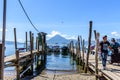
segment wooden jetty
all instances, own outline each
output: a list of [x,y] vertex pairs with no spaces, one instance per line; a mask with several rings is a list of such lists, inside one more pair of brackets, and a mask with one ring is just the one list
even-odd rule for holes
[[[99,59],[98,64],[98,70],[99,74],[95,74],[98,76],[104,76],[108,78],[106,79],[115,80],[119,80],[120,78],[120,67],[117,63],[113,64],[111,64],[107,62],[107,69],[105,70],[104,71],[102,67],[102,63]],[[96,66],[95,61],[95,55],[91,55],[93,54],[89,55],[90,56],[89,61],[89,68],[91,68],[94,72],[95,70],[95,64]]]
[[[4,63],[13,62],[17,61],[16,60],[16,54],[15,54],[8,56],[4,58]],[[26,58],[31,55],[30,51],[26,52],[23,52],[19,53],[19,60],[24,59],[22,58]],[[38,51],[36,50],[34,50],[32,51],[34,55],[38,53]],[[6,66],[7,66],[7,65],[6,64]]]
[[[32,32],[30,31],[30,37],[29,41],[30,39],[29,43],[30,42],[29,46],[30,45],[29,49],[30,48],[28,51],[28,46],[27,32],[25,33],[26,35],[26,46],[25,48],[18,48],[17,45],[17,39],[16,32],[16,28],[14,28],[14,32],[15,48],[15,52],[14,54],[3,58],[4,60],[4,68],[14,66],[16,67],[16,75],[15,75],[17,80],[20,80],[23,76],[27,75],[31,75],[32,77],[33,73],[33,70],[38,70],[40,71],[44,69],[45,68],[46,60],[46,33],[42,32],[38,33],[38,37],[36,39],[36,47],[34,50],[34,37]],[[34,63],[36,63],[36,66],[37,67],[33,68],[33,64],[35,65]],[[0,45],[0,50],[2,47],[2,45]],[[21,50],[24,50],[22,49],[26,49],[25,50],[21,52]],[[40,48],[39,46],[41,46],[41,50]],[[0,75],[3,77],[1,73]],[[1,80],[3,80],[2,78]]]
[[[42,32],[38,34],[38,37],[36,37],[36,48],[35,50],[33,46],[34,40],[34,35],[31,31],[29,34],[30,34],[30,50],[28,50],[28,45],[27,32],[26,35],[26,51],[24,52],[20,52],[20,48],[17,47],[16,30],[15,28],[14,30],[15,50],[15,54],[14,54],[10,56],[4,57],[4,67],[16,66],[16,79],[19,80],[21,79],[24,74],[31,75],[33,74],[33,64],[34,62],[38,63],[35,65],[37,66],[36,69],[41,70],[41,68],[45,69],[46,59],[46,37],[46,33]],[[105,70],[102,69],[102,63],[99,59],[98,61],[98,48],[99,36],[100,36],[98,32],[94,31],[95,35],[96,47],[95,51],[95,55],[91,54],[90,46],[91,44],[92,25],[92,21],[90,21],[89,36],[88,40],[89,44],[88,45],[88,49],[86,49],[84,45],[85,41],[81,36],[78,36],[78,41],[75,48],[74,43],[73,41],[70,42],[69,47],[70,52],[73,57],[77,60],[79,65],[83,66],[83,69],[86,74],[88,70],[92,70],[94,72],[96,80],[101,79],[104,77],[109,80],[119,80],[120,78],[120,67],[117,63],[113,64],[109,64],[107,61],[107,69]],[[43,46],[42,47],[40,52],[39,46]],[[1,45],[0,45],[1,48],[3,46]],[[1,74],[0,76],[3,77]]]
[[[107,60],[107,69],[105,70],[103,70],[102,63],[103,62],[99,60],[98,55],[98,54],[99,38],[100,34],[94,30],[95,36],[96,45],[96,49],[94,51],[95,54],[94,55],[92,54],[91,53],[90,47],[91,43],[92,25],[92,22],[90,21],[89,35],[88,42],[89,42],[87,50],[84,46],[85,42],[83,38],[83,41],[82,38],[80,42],[78,38],[78,43],[77,41],[78,45],[77,44],[76,48],[74,48],[74,44],[72,40],[69,45],[70,47],[70,51],[72,55],[76,58],[80,58],[77,60],[80,60],[80,65],[84,66],[83,67],[84,72],[85,72],[86,74],[87,70],[92,70],[92,72],[94,72],[96,79],[97,80],[105,80],[101,78],[106,78],[108,80],[120,80],[120,67],[119,63],[110,64]],[[79,47],[82,46],[82,48],[81,48],[82,50],[79,50],[78,46]],[[80,43],[81,41],[81,45]]]
[[[97,59],[98,59],[97,65],[98,67],[96,70],[96,57],[94,53],[94,55],[90,53],[89,55],[88,64],[88,69],[86,70],[92,70],[92,71],[95,75],[96,77],[100,79],[100,78],[104,77],[108,80],[120,80],[120,67],[119,63],[110,64],[108,61],[110,60],[108,59],[106,66],[107,64],[107,69],[105,70],[103,70],[102,63],[101,59],[100,61],[98,57]],[[87,54],[88,53],[86,53],[82,51],[80,52],[82,56],[81,57],[82,62],[83,70],[85,69],[85,65],[87,58],[86,60]],[[76,58],[77,56],[76,49],[74,49],[74,53],[71,53],[75,55]],[[97,69],[97,71],[99,72],[95,73]]]

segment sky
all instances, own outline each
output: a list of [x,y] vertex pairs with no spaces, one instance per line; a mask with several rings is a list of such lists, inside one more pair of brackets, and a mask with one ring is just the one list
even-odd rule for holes
[[[22,4],[24,7],[26,11],[32,22],[39,31],[39,32],[43,32],[47,33],[47,40],[54,36],[54,35],[58,34],[68,39],[77,39],[78,35],[82,36],[83,39],[88,40],[89,30],[89,22],[91,21],[93,22],[92,31],[92,40],[94,40],[94,35],[93,31],[95,30],[100,33],[100,38],[101,40],[104,35],[108,35],[108,37],[109,39],[113,37],[116,38],[120,38],[120,0],[21,0]],[[23,11],[20,5],[18,0],[7,0],[6,28],[6,40],[13,41],[14,41],[14,33],[13,28],[16,28],[17,34],[17,41],[22,42],[26,41],[25,40],[25,32],[27,32],[32,31],[36,37],[38,32],[35,30],[28,20]],[[3,15],[3,0],[0,0],[0,39],[2,39],[2,33]]]

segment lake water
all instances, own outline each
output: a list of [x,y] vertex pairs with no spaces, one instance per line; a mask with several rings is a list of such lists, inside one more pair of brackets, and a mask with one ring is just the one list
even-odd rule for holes
[[[5,56],[9,56],[13,54],[15,54],[15,48],[14,44],[10,43],[12,44],[6,44],[5,47],[6,47],[5,52]],[[21,43],[17,44],[18,48],[24,48],[25,44],[21,44],[23,43],[19,44]]]
[[[5,50],[5,56],[9,56],[13,54],[15,54],[15,47],[13,43],[8,43],[10,44],[5,44],[6,49]],[[9,67],[4,69],[6,70],[4,71],[14,71],[15,69],[15,67]],[[24,44],[19,44],[21,43],[17,44],[18,48],[23,48],[24,46]]]
[[[47,60],[46,69],[49,70],[76,70],[76,63],[77,62],[73,61],[72,56],[71,58],[69,54],[67,55],[63,55],[60,53],[47,53]],[[5,56],[9,56],[10,55],[15,54],[15,49],[14,44],[8,44],[6,45]],[[12,75],[16,74],[15,67],[9,67],[4,69],[5,71],[5,73],[3,74],[8,75]],[[23,48],[24,46],[24,44],[18,44],[18,48]]]
[[72,60],[74,59],[69,55],[71,54],[65,55],[60,54],[62,53],[48,53],[47,58],[47,60],[46,69],[55,70],[76,70],[76,62]]

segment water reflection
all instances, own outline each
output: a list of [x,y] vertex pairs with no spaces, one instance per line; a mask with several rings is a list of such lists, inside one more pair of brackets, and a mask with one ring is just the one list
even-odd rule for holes
[[65,55],[61,53],[56,53],[52,52],[54,53],[48,53],[47,57],[47,61],[46,68],[52,70],[76,70],[76,63],[77,62],[73,61],[72,57],[70,57],[70,54],[65,54]]

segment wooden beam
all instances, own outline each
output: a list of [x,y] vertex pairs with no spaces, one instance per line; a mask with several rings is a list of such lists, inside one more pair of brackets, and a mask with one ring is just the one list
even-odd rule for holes
[[88,24],[90,24],[89,28],[89,32],[88,45],[88,49],[86,58],[85,69],[85,73],[87,73],[88,65],[89,57],[90,49],[91,41],[92,29],[92,21],[90,21],[90,23]]
[[83,38],[82,47],[82,59],[83,71],[84,69],[84,48],[85,50],[84,46],[84,42],[85,42]]
[[[98,32],[97,34],[95,29],[94,31],[95,39],[96,43],[95,54],[95,64],[96,62],[95,67],[95,74],[98,75],[98,53],[99,41],[99,36],[100,36]],[[96,75],[96,80],[98,80],[98,77]]]
[[19,62],[19,51],[17,49],[16,54],[16,65],[17,63],[16,68],[17,74],[16,77],[17,75],[17,80],[20,80],[20,74],[19,65],[20,67]]
[[27,36],[28,36],[26,31],[26,53],[28,50],[28,40]]
[[[30,33],[30,50],[32,62],[33,62],[33,51],[32,53],[33,47],[33,41],[32,32],[30,31],[29,35]],[[33,64],[31,64],[31,71],[33,75]]]
[[0,60],[0,80],[3,80],[4,78],[4,62],[5,48],[5,42],[6,28],[6,9],[7,3],[6,5],[7,1],[8,0],[3,0],[3,25],[2,38],[2,44],[0,45],[1,47]]
[[15,47],[15,51],[17,51],[17,44],[16,33],[16,28],[14,28],[14,37]]

